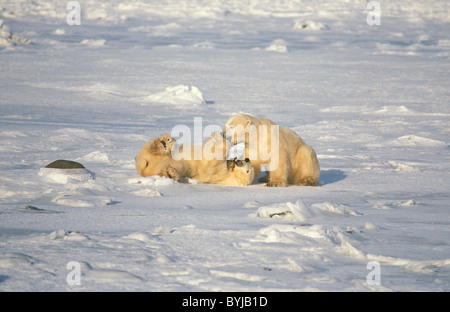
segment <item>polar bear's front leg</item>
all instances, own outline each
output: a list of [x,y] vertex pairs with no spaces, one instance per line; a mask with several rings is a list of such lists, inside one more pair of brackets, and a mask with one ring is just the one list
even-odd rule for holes
[[268,172],[268,181],[266,185],[266,186],[271,187],[283,187],[287,186],[288,182],[288,169],[285,162],[280,162],[278,168],[275,170]]

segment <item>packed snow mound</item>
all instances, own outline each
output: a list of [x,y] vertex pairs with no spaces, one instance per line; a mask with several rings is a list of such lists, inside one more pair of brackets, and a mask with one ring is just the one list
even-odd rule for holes
[[80,44],[94,47],[98,47],[105,46],[106,44],[106,40],[104,39],[85,39],[81,41]]
[[178,183],[175,180],[168,178],[156,175],[154,176],[146,177],[132,178],[128,179],[128,184],[136,185],[134,184],[136,184],[148,186],[165,186],[174,184]]
[[89,190],[87,189],[81,192],[72,194],[65,194],[59,195],[52,199],[51,202],[58,205],[73,207],[84,208],[103,207],[116,204],[116,203],[111,197],[98,195],[94,196],[89,196]]
[[0,47],[8,47],[18,45],[26,45],[31,43],[30,40],[22,36],[15,34],[13,34],[10,30],[8,26],[4,25],[3,20],[0,19]]
[[253,216],[260,218],[264,218],[283,219],[295,221],[305,221],[324,214],[347,215],[356,216],[361,214],[351,209],[344,205],[338,205],[327,202],[315,204],[308,206],[300,199],[294,203],[290,202],[282,203],[277,203],[272,205],[259,207]]
[[256,212],[256,216],[259,218],[284,218],[293,219],[297,221],[304,221],[311,218],[312,214],[311,210],[300,200],[295,203],[290,202],[284,203],[279,203],[267,206],[260,206]]
[[206,104],[206,102],[201,91],[197,87],[193,86],[185,85],[176,85],[178,86],[167,87],[165,91],[150,95],[146,98],[146,102],[164,104],[179,106],[187,106],[185,107],[197,106]]
[[98,151],[94,151],[94,152],[88,154],[77,159],[77,161],[85,162],[102,163],[108,163],[115,162],[116,160],[113,156],[109,155],[109,154]]
[[339,204],[333,204],[329,202],[323,202],[325,203],[312,204],[311,207],[314,211],[321,213],[330,213],[338,215],[344,215],[357,216],[362,214],[343,205]]
[[140,196],[151,197],[157,197],[161,196],[161,193],[156,190],[152,189],[141,189],[143,190],[136,191],[132,193],[132,194]]
[[391,114],[389,115],[396,114],[401,114],[399,115],[406,114],[414,114],[414,112],[410,109],[403,105],[399,105],[401,106],[384,106],[380,109],[375,112],[375,113],[380,114]]
[[437,147],[435,148],[442,147],[449,147],[448,143],[441,141],[428,138],[415,135],[407,135],[400,137],[390,142],[388,145],[392,146],[405,147]]
[[278,40],[274,40],[267,48],[266,46],[265,50],[268,51],[282,53],[287,53],[288,51],[288,49],[285,41],[281,39],[276,39]]
[[85,168],[73,169],[47,168],[41,168],[38,173],[38,175],[47,181],[61,184],[65,184],[71,181],[85,182],[91,179],[94,179],[95,177],[94,173],[90,171]]

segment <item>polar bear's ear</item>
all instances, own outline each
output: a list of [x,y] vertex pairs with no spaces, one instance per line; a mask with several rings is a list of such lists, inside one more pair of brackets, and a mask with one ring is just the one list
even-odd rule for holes
[[252,125],[252,121],[249,119],[248,118],[245,122],[245,127],[248,127],[251,123]]

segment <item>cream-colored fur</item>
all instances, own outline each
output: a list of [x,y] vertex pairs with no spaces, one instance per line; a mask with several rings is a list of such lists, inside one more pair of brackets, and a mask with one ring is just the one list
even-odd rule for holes
[[171,169],[173,165],[177,165],[179,170],[183,168],[182,163],[175,164],[171,156],[171,150],[175,142],[167,133],[151,141],[144,145],[136,157],[136,169],[139,174],[144,177],[156,175],[171,177],[170,172],[174,174],[174,179],[178,179],[177,175],[178,171],[174,168],[175,172]]
[[[226,123],[224,131],[224,136],[230,136],[230,132],[233,136],[232,140],[235,144],[241,142],[246,142],[246,153],[245,158],[249,156],[255,171],[255,176],[258,177],[261,171],[261,167],[270,163],[275,164],[275,168],[269,169],[267,177],[259,181],[267,182],[267,186],[285,186],[289,184],[308,186],[317,186],[320,175],[320,170],[319,165],[315,151],[302,140],[296,133],[289,129],[275,124],[274,122],[266,118],[259,118],[244,114],[240,114],[231,117]],[[274,142],[279,143],[277,152],[272,154],[269,160],[261,157],[260,150],[269,153],[276,150],[276,146],[271,146],[272,140],[270,128],[274,126],[278,126],[279,140]],[[252,137],[249,135],[244,136],[238,131],[244,131],[253,125],[257,132],[257,137]],[[267,126],[267,131],[262,131],[260,126]],[[231,126],[235,130],[229,131]]]
[[[154,140],[149,142],[144,146],[136,157],[136,169],[141,176],[145,176],[160,175],[183,181],[188,178],[195,179],[202,183],[229,185],[247,185],[251,184],[254,178],[254,170],[249,161],[242,162],[236,159],[227,161],[224,157],[216,157],[219,159],[212,159],[212,157],[204,157],[203,152],[200,159],[196,160],[194,156],[195,147],[184,144],[175,152],[176,160],[172,156],[175,140],[168,135],[164,135]],[[222,136],[216,133],[205,142],[212,153],[218,148],[217,153],[226,157],[226,147],[228,146]],[[180,159],[176,153],[177,151],[181,153],[190,147],[191,152]]]

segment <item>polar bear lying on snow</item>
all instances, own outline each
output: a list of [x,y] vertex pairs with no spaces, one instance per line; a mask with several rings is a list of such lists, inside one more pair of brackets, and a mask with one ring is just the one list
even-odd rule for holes
[[[196,179],[200,183],[218,184],[227,185],[247,185],[251,184],[254,178],[254,170],[249,160],[241,161],[236,158],[232,160],[218,159],[208,159],[202,156],[201,159],[195,159],[193,154],[195,149],[188,145],[182,145],[178,152],[189,150],[190,157],[185,157],[178,159],[174,159],[173,155],[177,155],[173,151],[175,139],[166,134],[154,140],[149,142],[144,146],[136,157],[136,168],[139,174],[144,177],[149,176],[158,175],[182,181],[189,179]],[[225,147],[228,145],[218,141],[218,137],[222,141],[222,136],[214,135],[205,142],[211,148],[219,147],[225,150],[219,150],[218,153],[226,153]],[[221,143],[219,144],[210,144],[212,143]]]
[[309,146],[294,132],[287,128],[277,125],[269,119],[256,117],[245,114],[240,114],[231,117],[226,123],[224,131],[224,137],[229,138],[235,144],[241,142],[245,142],[245,157],[250,158],[255,171],[255,176],[258,177],[262,169],[269,171],[266,178],[262,180],[268,186],[277,187],[291,184],[305,186],[317,186],[320,175],[320,170],[319,165],[315,151]]

